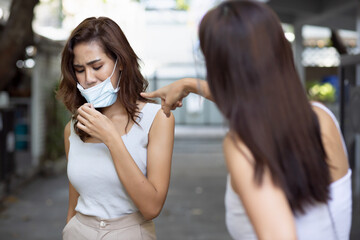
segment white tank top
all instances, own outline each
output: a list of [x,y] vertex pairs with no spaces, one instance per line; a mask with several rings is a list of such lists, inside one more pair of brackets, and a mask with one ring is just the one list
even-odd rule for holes
[[[128,195],[118,176],[109,150],[104,143],[84,143],[74,131],[73,124],[71,124],[70,145],[68,156],[68,161],[67,172],[69,180],[80,195],[75,210],[85,215],[95,216],[104,219],[118,218],[118,217],[138,211],[138,210]],[[147,156],[148,136],[149,130],[157,113],[160,108],[159,104],[146,103],[140,113],[137,123],[133,125],[127,134],[121,137],[128,151],[143,174],[146,176],[147,172]]]
[[[326,205],[322,203],[310,206],[305,210],[305,214],[299,214],[295,215],[295,221],[298,240],[345,240],[349,239],[351,223],[352,209],[351,169],[349,169],[346,175],[340,179],[330,184],[329,188],[331,201],[330,199]],[[231,184],[230,175],[228,175],[225,197],[226,219],[226,224],[229,232],[233,239],[239,240],[240,239],[253,240],[257,239],[256,234],[252,226],[239,197],[232,188]],[[332,118],[339,130],[340,131],[338,124],[334,115],[324,106],[318,103],[312,103],[312,104],[321,108],[327,112]],[[345,145],[343,139],[342,140],[343,146],[346,153],[347,154]]]

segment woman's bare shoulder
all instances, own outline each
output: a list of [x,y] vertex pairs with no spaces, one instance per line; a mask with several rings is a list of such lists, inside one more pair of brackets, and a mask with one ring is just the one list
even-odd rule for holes
[[347,158],[346,149],[337,120],[333,113],[325,106],[320,103],[312,102],[312,107],[314,111],[318,118],[321,133],[321,137],[323,144],[327,157],[327,163],[334,168],[330,168],[330,172],[332,177],[332,181],[335,181],[340,178],[346,174],[349,167]]
[[335,116],[326,106],[321,103],[317,102],[311,102],[312,108],[316,115],[317,115],[322,135],[325,136],[333,137],[339,135],[340,133],[339,125]]
[[243,163],[246,167],[250,167],[252,169],[254,162],[253,156],[250,150],[244,143],[235,133],[230,131],[226,135],[223,142],[223,148],[226,160],[229,165],[229,161],[233,161],[233,160],[238,161],[245,162]]

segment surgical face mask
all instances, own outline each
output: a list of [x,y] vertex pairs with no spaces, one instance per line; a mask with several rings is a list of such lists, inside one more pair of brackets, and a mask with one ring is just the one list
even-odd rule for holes
[[99,84],[87,89],[85,89],[78,83],[77,82],[77,87],[79,90],[82,96],[86,99],[88,103],[94,104],[94,108],[101,108],[110,106],[115,103],[115,102],[117,98],[117,92],[120,90],[119,85],[121,77],[121,72],[118,82],[117,87],[115,90],[111,82],[111,78],[113,75],[115,71],[117,64],[117,60],[116,60],[114,68],[110,76],[105,80]]

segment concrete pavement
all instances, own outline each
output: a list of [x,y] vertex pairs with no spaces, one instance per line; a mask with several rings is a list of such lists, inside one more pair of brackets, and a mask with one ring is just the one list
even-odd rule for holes
[[[198,239],[217,240],[226,240],[230,239],[225,226],[224,209],[224,198],[226,175],[226,170],[223,159],[221,138],[196,139],[176,138],[173,158],[171,182],[167,199],[161,214],[155,221],[158,240],[194,240]],[[0,212],[0,240],[6,240],[20,239],[25,240],[52,240],[61,239],[61,232],[65,222],[67,207],[67,176],[63,173],[53,177],[38,178],[22,188],[16,193],[7,199],[4,210]]]

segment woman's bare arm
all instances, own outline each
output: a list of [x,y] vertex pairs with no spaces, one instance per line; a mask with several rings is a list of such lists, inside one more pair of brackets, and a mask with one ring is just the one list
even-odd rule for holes
[[226,135],[224,142],[224,152],[228,169],[231,177],[231,181],[233,189],[239,196],[257,235],[258,239],[268,239],[287,240],[296,239],[296,231],[294,219],[291,209],[284,193],[280,188],[274,185],[269,172],[265,170],[263,181],[260,186],[255,183],[254,178],[254,167],[252,163],[252,156],[247,147],[238,140],[236,141],[237,147],[229,135]]
[[[69,180],[69,199],[68,206],[67,223],[76,213],[75,208],[77,204],[77,199],[78,201],[79,194],[72,185]],[[69,122],[66,126],[64,130],[64,142],[65,146],[66,158],[68,159],[69,148],[70,144],[69,142],[70,130],[70,126],[71,122]]]

